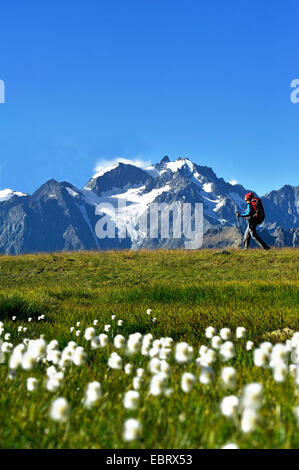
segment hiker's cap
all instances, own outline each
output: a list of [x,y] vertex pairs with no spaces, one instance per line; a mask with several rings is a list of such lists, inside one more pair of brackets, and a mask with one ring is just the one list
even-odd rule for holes
[[254,193],[250,192],[251,193],[247,193],[245,196],[245,200],[252,200],[250,199],[254,198]]

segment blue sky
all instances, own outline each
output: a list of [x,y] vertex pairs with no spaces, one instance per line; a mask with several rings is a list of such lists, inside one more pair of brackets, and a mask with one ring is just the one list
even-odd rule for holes
[[299,4],[297,0],[276,1],[272,0],[145,0],[21,1],[1,3],[0,77],[6,84],[6,104],[0,104],[0,189],[8,188],[31,193],[48,179],[66,180],[82,187],[92,174],[97,162],[102,159],[129,158],[157,162],[166,154],[172,159],[182,156],[200,164],[212,167],[218,176],[229,180],[234,179],[261,194],[286,184],[299,185],[299,105],[290,102],[291,81],[299,77]]

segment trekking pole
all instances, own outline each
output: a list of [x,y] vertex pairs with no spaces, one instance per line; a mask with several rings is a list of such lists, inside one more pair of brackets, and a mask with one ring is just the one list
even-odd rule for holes
[[235,210],[237,221],[237,227],[241,237],[241,241],[243,244],[243,235],[240,223],[239,216],[237,214],[237,207],[235,204]]

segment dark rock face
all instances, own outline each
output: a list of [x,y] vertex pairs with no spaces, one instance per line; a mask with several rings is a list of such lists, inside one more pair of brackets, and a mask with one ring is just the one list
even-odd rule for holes
[[[203,203],[204,248],[223,248],[229,246],[241,246],[241,237],[236,225],[235,209],[242,211],[245,205],[244,196],[249,190],[238,184],[232,185],[217,177],[211,168],[195,164],[181,157],[172,163],[166,155],[161,161],[149,170],[144,170],[133,165],[120,163],[111,170],[91,179],[81,191],[68,182],[47,181],[34,194],[21,197],[14,195],[8,200],[0,202],[0,253],[13,254],[70,250],[98,250],[132,248],[176,248],[183,247],[185,238],[150,238],[149,234],[142,234],[139,229],[140,218],[147,208],[149,203],[154,203],[171,205],[175,203]],[[266,213],[266,220],[258,229],[265,241],[272,246],[299,246],[299,188],[287,185],[276,191],[272,191],[262,197]],[[97,223],[103,216],[112,219],[108,212],[97,214],[95,209],[98,203],[108,203],[116,206],[117,201],[132,197],[128,203],[128,215],[122,222],[127,231],[124,239],[117,236],[121,229],[118,225],[115,238],[98,238],[95,229]],[[242,219],[241,224],[244,233],[246,222]],[[194,222],[194,210],[192,216]]]
[[140,186],[148,181],[151,181],[152,177],[145,171],[139,168],[129,164],[119,163],[117,167],[111,170],[96,178],[93,178],[87,183],[86,188],[95,192],[99,196],[125,188],[125,187]]
[[286,229],[299,227],[299,186],[293,187],[289,185],[285,185],[280,190],[268,192],[263,198],[263,201],[267,216],[265,223],[267,228],[281,227]]

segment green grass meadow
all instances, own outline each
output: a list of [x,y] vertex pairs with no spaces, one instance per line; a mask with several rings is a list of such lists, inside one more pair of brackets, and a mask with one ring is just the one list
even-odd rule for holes
[[[234,442],[241,448],[299,448],[299,428],[293,411],[299,400],[293,378],[289,376],[283,384],[275,382],[269,369],[253,366],[252,352],[245,349],[246,340],[252,340],[257,346],[269,332],[286,328],[299,332],[299,249],[273,249],[268,252],[254,249],[246,252],[233,248],[226,253],[213,250],[185,251],[158,251],[87,252],[0,257],[0,319],[14,346],[25,338],[34,339],[44,334],[46,341],[57,339],[61,350],[71,339],[84,347],[88,355],[86,365],[67,367],[63,385],[55,392],[48,391],[44,386],[46,364],[38,364],[32,371],[18,370],[14,380],[8,379],[8,361],[0,365],[0,448],[10,448],[220,448],[228,442]],[[196,359],[200,345],[210,343],[205,336],[205,328],[211,324],[217,329],[243,326],[247,329],[246,338],[236,342],[236,357],[224,365],[231,365],[237,369],[237,382],[234,390],[224,390],[218,379],[222,364],[219,360],[215,365],[216,380],[208,386],[197,382],[190,393],[184,393],[180,386],[181,374],[186,371],[199,375],[194,362],[179,366],[173,358],[169,361],[172,372],[168,382],[174,393],[169,396],[155,397],[148,394],[150,375],[147,371],[148,358],[138,354],[128,358],[123,352],[124,363],[131,362],[135,368],[142,367],[146,370],[138,411],[127,411],[122,402],[124,392],[132,388],[133,375],[126,375],[124,371],[112,370],[107,366],[108,356],[115,350],[112,339],[116,334],[151,333],[155,338],[172,337],[175,342],[186,341],[194,347]],[[221,415],[219,404],[223,397],[231,394],[240,395],[243,386],[251,382],[261,382],[264,388],[264,399],[259,426],[253,433],[241,433],[238,422]],[[97,333],[102,333],[105,324],[111,324],[110,340],[107,348],[91,350],[84,338],[84,330],[98,318]],[[70,416],[66,423],[54,423],[49,416],[50,403],[57,397],[65,397],[70,405]],[[82,402],[87,384],[95,380],[101,382],[103,393],[98,403],[91,409],[86,409]],[[130,417],[138,418],[142,425],[142,433],[138,440],[130,442],[123,441],[123,422]],[[36,377],[39,381],[39,388],[33,392],[26,391],[27,377]],[[80,320],[81,335],[77,338],[70,330]],[[26,334],[18,332],[19,324],[27,327]],[[117,326],[117,319],[123,320],[123,326]],[[36,320],[43,313],[46,321]],[[147,309],[153,310],[151,315],[146,314]]]

